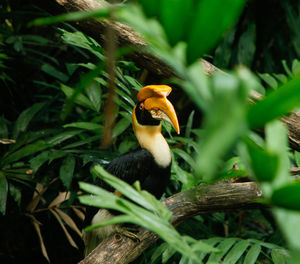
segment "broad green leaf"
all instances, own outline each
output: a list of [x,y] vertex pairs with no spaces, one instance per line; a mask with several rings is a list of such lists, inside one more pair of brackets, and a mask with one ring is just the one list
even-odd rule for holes
[[300,210],[300,182],[294,182],[290,184],[282,186],[280,188],[273,191],[271,199],[274,204],[278,206],[293,210]]
[[[294,75],[300,74],[300,61],[296,59],[294,59],[292,65],[292,71]],[[299,41],[300,39],[300,34],[299,35]],[[300,31],[298,32],[300,33]]]
[[100,60],[97,65],[95,69],[90,71],[83,76],[77,84],[76,83],[75,89],[70,91],[70,88],[62,84],[62,89],[63,89],[70,94],[68,98],[67,94],[68,99],[62,112],[61,117],[64,120],[70,113],[76,100],[78,100],[80,95],[80,102],[84,104],[85,106],[94,110],[94,108],[90,101],[83,95],[81,94],[84,89],[92,83],[93,83],[96,77],[103,71],[103,67],[104,63],[103,60]]
[[12,153],[0,161],[0,166],[2,166],[10,163],[13,162],[19,161],[21,159],[25,157],[33,154],[45,149],[49,147],[50,145],[45,142],[46,141],[40,140],[36,142],[25,146],[22,148]]
[[270,121],[287,113],[300,106],[300,75],[297,76],[270,93],[262,100],[256,103],[255,105],[251,106],[248,112],[248,123],[251,128],[257,128],[262,126],[269,121]]
[[154,16],[157,16],[160,9],[161,0],[150,0],[152,1],[146,0],[139,0],[139,2],[142,6],[144,11],[146,15],[150,17]]
[[66,187],[68,189],[69,189],[71,184],[74,172],[75,164],[76,161],[74,157],[70,155],[63,160],[63,161],[60,167],[59,174],[59,176],[61,180]]
[[0,212],[3,216],[5,214],[6,210],[6,205],[8,189],[8,183],[6,177],[4,173],[0,171]]
[[220,253],[215,253],[211,254],[209,258],[207,263],[219,263],[223,257],[225,255],[226,255],[229,250],[238,240],[237,238],[226,238],[217,245],[217,248],[222,252]]
[[119,136],[121,134],[130,126],[131,122],[126,118],[122,118],[121,120],[117,122],[113,130],[113,135],[112,133],[113,138],[115,138]]
[[30,122],[34,117],[47,103],[37,103],[23,111],[19,116],[15,124],[14,128],[13,137],[16,138],[19,134],[21,132],[27,131],[26,130]]
[[192,246],[194,250],[198,251],[199,255],[199,260],[203,261],[202,260],[208,255],[206,254],[213,252],[217,254],[222,252],[217,248],[213,248],[223,239],[219,237],[214,237],[204,240],[201,241],[201,240],[196,241],[196,239]]
[[29,161],[30,163],[30,165],[34,173],[49,159],[49,151],[43,151],[42,153],[33,158]]
[[[220,0],[201,0],[195,10],[195,18],[190,27],[188,42],[187,59],[190,64],[204,55],[204,53],[210,51],[221,37],[224,32],[230,28],[237,19],[243,8],[245,1],[243,0],[229,0],[225,3],[221,5]],[[222,8],[222,12],[220,12],[220,8]]]
[[[20,188],[12,184],[9,184],[9,192],[12,197],[19,207],[21,206],[21,201],[22,193]],[[0,200],[1,202],[1,198]]]
[[[155,210],[152,203],[138,192],[137,190],[133,189],[130,185],[125,182],[119,180],[115,177],[104,170],[101,166],[97,165],[92,168],[91,172],[97,175],[98,177],[107,182],[113,187],[121,192],[123,195],[139,204],[144,207],[150,210]],[[167,210],[166,207],[165,210]]]
[[158,259],[170,246],[166,243],[165,242],[163,243],[157,247],[156,247],[154,252],[151,256],[151,260],[150,264],[158,263],[157,262]]
[[278,84],[275,78],[273,78],[270,74],[266,73],[262,73],[264,74],[258,74],[261,79],[268,84],[271,88],[276,89],[278,88]]
[[300,250],[300,239],[299,241],[300,234],[300,230],[298,227],[300,220],[300,212],[298,211],[293,211],[285,209],[277,208],[273,208],[273,213],[278,224],[285,237],[290,249],[298,251]]
[[162,0],[161,5],[159,10],[160,14],[160,20],[170,43],[173,46],[178,42],[182,40],[185,34],[190,23],[191,15],[193,11],[193,0],[184,0],[186,1],[179,0],[175,0],[171,1],[167,0]]
[[83,145],[88,144],[97,140],[100,140],[100,135],[96,135],[94,136],[86,138],[88,139],[80,140],[78,141],[67,145],[62,148],[63,149],[78,148],[78,147]]
[[254,244],[256,245],[252,245],[247,253],[247,255],[246,255],[244,260],[244,264],[255,264],[259,255],[261,251],[261,246],[258,244]]
[[103,126],[95,123],[89,122],[75,122],[73,123],[66,124],[62,127],[66,128],[70,127],[83,129],[86,130],[100,130],[98,131],[102,130]]
[[190,168],[195,168],[196,166],[194,159],[187,153],[184,150],[176,148],[173,148],[172,151],[183,159],[192,167]]
[[41,70],[47,74],[65,83],[68,81],[69,77],[68,75],[60,71],[51,65],[51,64],[46,63],[42,65]]
[[[80,94],[77,95],[74,101],[76,103],[87,108],[94,110],[94,109],[90,101],[87,97],[80,93]],[[74,89],[67,86],[63,84],[61,84],[61,88],[64,93],[65,94],[67,98],[71,98],[75,92],[75,90]]]
[[60,144],[66,140],[75,136],[83,132],[82,131],[81,129],[77,129],[75,130],[71,130],[60,133],[52,137],[47,139],[46,142],[50,145],[55,145]]
[[102,54],[102,48],[97,41],[96,41],[92,38],[86,35],[79,31],[71,32],[67,31],[63,29],[59,29],[62,33],[62,39],[65,43],[81,48],[85,49],[89,51],[101,60],[104,58]]
[[244,253],[248,247],[249,246],[249,242],[245,240],[240,240],[242,241],[237,242],[228,253],[225,257],[223,263],[226,264],[232,264],[237,263],[237,262],[239,259]]
[[85,88],[86,93],[89,99],[92,103],[94,107],[94,109],[98,112],[99,112],[101,105],[101,97],[102,93],[100,85],[95,82],[93,82]]
[[272,181],[276,176],[278,169],[279,158],[277,154],[272,153],[265,149],[259,146],[253,141],[249,138],[244,140],[247,146],[250,162],[251,169],[255,175],[258,181],[262,182],[267,181]]
[[295,151],[294,155],[297,166],[300,167],[300,152],[296,151]]
[[248,88],[244,81],[231,76],[227,76],[215,75],[213,80],[214,82],[214,97],[212,102],[207,111],[204,123],[204,131],[198,148],[199,152],[195,159],[196,163],[196,176],[199,182],[201,178],[210,182],[216,175],[217,169],[221,161],[234,144],[247,130],[245,119],[245,104]]
[[[102,208],[108,208],[120,211],[129,216],[133,223],[138,224],[150,230],[155,232],[164,240],[182,254],[187,256],[195,261],[195,263],[201,263],[192,249],[167,220],[150,211],[138,206],[135,204],[117,196],[105,190],[93,185],[81,182],[80,185],[81,189],[93,194],[93,196],[89,195],[81,196],[80,201],[86,204],[96,206]],[[146,201],[145,198],[126,183],[115,177],[107,173],[99,166],[95,166],[94,171],[98,170],[98,174],[105,175],[103,179],[108,183],[119,190],[123,195],[127,196],[131,194],[130,199],[140,204],[142,203],[149,207],[149,201]],[[158,200],[156,203],[152,203],[150,207],[157,211],[161,210],[157,206],[159,202]]]
[[265,129],[266,139],[266,146],[269,151],[276,154],[279,158],[278,166],[278,170],[275,178],[273,183],[273,187],[277,187],[290,181],[290,179],[288,171],[290,167],[290,163],[288,155],[288,142],[287,129],[280,121],[276,120],[267,124]]
[[288,257],[284,255],[283,255],[281,251],[276,249],[273,249],[271,252],[271,256],[274,263],[275,264],[284,264],[289,263],[288,261]]

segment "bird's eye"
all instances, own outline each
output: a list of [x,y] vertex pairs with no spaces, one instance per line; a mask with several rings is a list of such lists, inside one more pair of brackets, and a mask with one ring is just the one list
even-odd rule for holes
[[144,104],[141,103],[139,106],[139,109],[142,110],[144,109]]

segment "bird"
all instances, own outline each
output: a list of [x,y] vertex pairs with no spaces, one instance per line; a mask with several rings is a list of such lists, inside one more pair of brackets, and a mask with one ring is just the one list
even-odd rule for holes
[[[167,97],[173,89],[167,85],[149,85],[144,87],[138,92],[137,97],[138,102],[134,107],[132,113],[132,120],[133,130],[140,146],[137,150],[129,152],[114,159],[105,167],[106,171],[116,176],[130,185],[139,180],[141,188],[149,192],[159,199],[165,191],[171,175],[171,154],[169,146],[161,131],[162,126],[161,121],[163,120],[171,124],[179,135],[180,130],[177,116],[174,107]],[[86,256],[103,240],[115,232],[119,232],[130,237],[132,233],[128,232],[124,229],[124,234],[118,225],[110,225],[83,232],[83,238],[85,246],[84,254]],[[111,210],[88,207],[86,213],[84,226],[93,225],[110,219],[117,214]],[[115,192],[116,195],[122,195],[118,192]]]

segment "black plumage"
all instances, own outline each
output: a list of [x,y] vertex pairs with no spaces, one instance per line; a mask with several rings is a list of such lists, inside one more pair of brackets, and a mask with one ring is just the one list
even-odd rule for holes
[[[109,163],[105,168],[108,172],[112,174],[131,185],[136,181],[140,181],[141,187],[142,189],[147,191],[154,195],[158,199],[161,197],[165,190],[169,181],[171,164],[166,167],[162,167],[157,164],[154,159],[152,154],[148,150],[144,148],[140,148],[136,150],[128,153],[116,158]],[[88,207],[84,223],[84,227],[90,225],[92,219],[99,209],[94,207]],[[101,187],[113,191],[110,187],[104,184],[101,180],[97,179],[96,184]],[[115,214],[118,213],[111,211]]]

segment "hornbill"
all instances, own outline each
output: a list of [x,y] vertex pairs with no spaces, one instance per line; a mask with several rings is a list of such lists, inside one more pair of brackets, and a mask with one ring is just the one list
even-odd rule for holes
[[[137,150],[128,153],[116,158],[109,163],[105,169],[110,173],[132,185],[137,180],[140,182],[141,188],[153,194],[156,198],[160,198],[164,192],[169,181],[171,166],[171,155],[169,147],[165,139],[161,133],[161,119],[170,123],[179,135],[179,125],[174,107],[167,98],[172,89],[166,85],[150,85],[141,89],[137,95],[138,102],[133,109],[132,116],[133,129],[137,139],[141,147]],[[85,245],[85,255],[89,254],[100,242],[114,232],[118,232],[130,236],[130,232],[126,232],[126,227],[122,228],[117,225],[111,225],[92,230],[84,233],[83,238]],[[98,223],[112,218],[117,213],[106,209],[99,209],[91,207],[87,209],[84,226]]]

